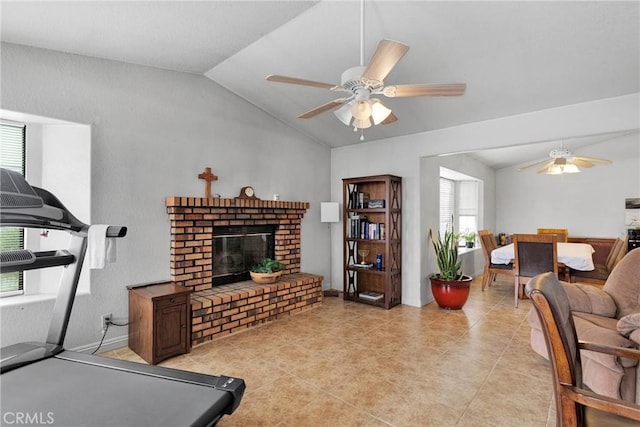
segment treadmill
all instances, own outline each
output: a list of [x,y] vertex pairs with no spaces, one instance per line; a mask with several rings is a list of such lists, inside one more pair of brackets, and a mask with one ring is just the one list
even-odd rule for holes
[[[0,226],[63,230],[71,235],[69,247],[61,250],[34,252],[28,249],[0,252],[0,273],[64,266],[46,342],[26,342],[0,348],[0,404],[3,423],[24,425],[137,427],[142,426],[214,426],[224,415],[233,413],[240,403],[246,386],[242,379],[224,376],[215,376],[95,356],[64,350],[63,345],[87,245],[88,226],[74,217],[54,195],[43,189],[30,186],[21,174],[0,167]],[[122,226],[108,226],[107,238],[123,238],[128,229]]]

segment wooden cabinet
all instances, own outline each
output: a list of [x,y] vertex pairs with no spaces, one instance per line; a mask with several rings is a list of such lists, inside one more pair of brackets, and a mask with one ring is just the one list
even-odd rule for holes
[[190,348],[191,323],[190,306],[190,289],[171,283],[164,282],[144,285],[132,285],[127,287],[129,291],[129,347],[150,364],[156,364],[163,360],[173,356],[189,352]]
[[[391,174],[365,177],[343,179],[343,202],[344,290],[344,299],[376,305],[388,309],[401,303],[402,291],[401,268],[402,204],[402,178]],[[377,259],[381,259],[381,266],[377,264]]]

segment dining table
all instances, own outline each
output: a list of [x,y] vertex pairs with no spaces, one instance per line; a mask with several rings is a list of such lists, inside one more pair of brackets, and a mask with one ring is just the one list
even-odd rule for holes
[[[569,269],[584,271],[591,271],[595,269],[593,258],[594,249],[590,244],[584,243],[573,243],[557,242],[557,252],[558,264],[565,267],[565,281],[569,279]],[[514,244],[513,243],[496,248],[491,253],[491,264],[508,264],[514,261]]]

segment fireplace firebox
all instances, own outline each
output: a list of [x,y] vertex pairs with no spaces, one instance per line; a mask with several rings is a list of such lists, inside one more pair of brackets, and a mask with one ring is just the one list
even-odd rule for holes
[[228,226],[214,227],[212,235],[212,270],[213,274],[212,281],[213,286],[249,280],[251,267],[257,264],[265,257],[274,258],[275,250],[275,226]]

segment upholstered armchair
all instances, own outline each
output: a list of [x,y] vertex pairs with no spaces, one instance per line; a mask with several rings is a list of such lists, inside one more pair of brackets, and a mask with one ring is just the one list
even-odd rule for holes
[[[586,284],[561,282],[568,297],[579,341],[629,348],[640,348],[640,248],[628,253],[613,270],[602,289]],[[581,350],[584,384],[595,392],[603,395],[640,404],[640,373],[638,361],[611,355]],[[528,320],[531,327],[531,347],[539,354],[548,359],[545,341],[537,316],[533,310],[528,314]]]

